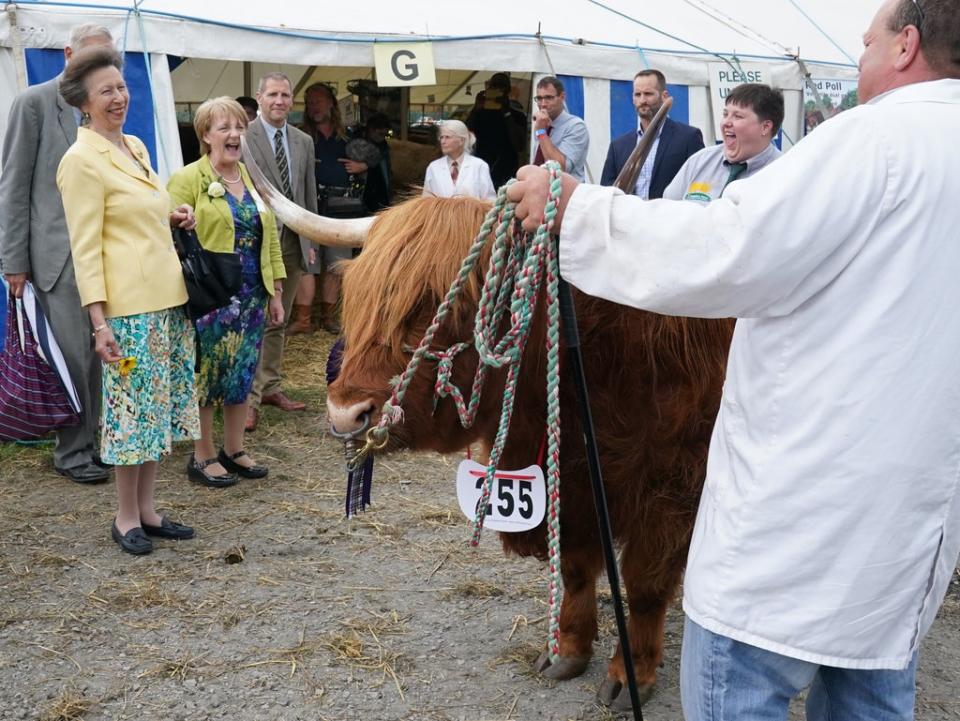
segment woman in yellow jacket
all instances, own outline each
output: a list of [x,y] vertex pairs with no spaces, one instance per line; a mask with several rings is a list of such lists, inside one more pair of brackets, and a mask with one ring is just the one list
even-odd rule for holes
[[139,139],[121,133],[130,100],[121,72],[121,59],[114,49],[97,46],[74,53],[60,82],[60,93],[67,102],[81,110],[87,122],[58,166],[57,183],[62,196],[80,298],[91,319],[96,352],[102,361],[101,459],[115,466],[119,507],[111,531],[114,539],[127,553],[142,554],[152,551],[150,536],[174,539],[192,538],[194,530],[155,513],[154,490],[159,458],[170,452],[172,441],[198,438],[199,427],[194,386],[194,334],[183,308],[188,296],[169,226],[194,227],[192,208],[185,204],[171,213],[168,195],[150,164],[146,149]]
[[[253,381],[267,317],[274,326],[284,322],[280,291],[285,274],[275,217],[258,196],[242,163],[240,139],[246,129],[247,117],[241,105],[227,96],[205,101],[195,112],[194,125],[204,155],[172,176],[167,185],[172,201],[194,206],[199,240],[206,249],[217,252],[237,252],[242,260],[242,288],[230,304],[195,320],[199,345],[199,361],[197,381],[201,434],[186,468],[189,479],[215,488],[235,484],[237,477],[264,478],[269,470],[256,464],[243,447],[247,408],[246,399]],[[213,439],[214,404],[223,403],[224,443],[217,453]]]

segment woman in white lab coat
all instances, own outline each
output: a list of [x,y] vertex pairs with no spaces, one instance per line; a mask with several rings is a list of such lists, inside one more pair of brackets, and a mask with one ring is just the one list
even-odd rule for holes
[[491,179],[489,167],[485,161],[470,154],[476,141],[463,122],[455,120],[447,120],[442,123],[439,136],[440,147],[443,155],[428,166],[424,180],[423,195],[439,197],[471,196],[483,199],[493,199],[497,195]]

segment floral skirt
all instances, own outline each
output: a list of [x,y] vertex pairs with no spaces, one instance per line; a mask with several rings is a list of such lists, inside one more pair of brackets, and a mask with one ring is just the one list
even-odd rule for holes
[[194,384],[194,328],[180,307],[158,311],[112,318],[108,320],[124,360],[118,363],[103,363],[102,371],[101,456],[104,462],[116,465],[134,465],[157,460],[171,451],[172,441],[199,439],[199,416]]

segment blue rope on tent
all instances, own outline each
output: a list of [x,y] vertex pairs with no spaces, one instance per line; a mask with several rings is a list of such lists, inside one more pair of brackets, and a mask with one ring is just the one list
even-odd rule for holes
[[853,64],[857,66],[857,62],[847,54],[845,50],[817,23],[813,19],[807,12],[803,10],[795,0],[789,0],[796,10],[802,14],[813,26],[819,32],[843,55]]
[[637,50],[640,55],[642,61],[645,69],[650,69],[651,66],[642,47],[637,46]]
[[587,0],[591,3],[601,8],[650,30],[707,54],[712,55],[716,54],[702,47],[653,26],[640,20],[608,6],[596,0]]

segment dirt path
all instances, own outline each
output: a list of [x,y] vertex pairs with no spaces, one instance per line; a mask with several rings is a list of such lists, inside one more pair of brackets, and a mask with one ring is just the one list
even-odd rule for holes
[[[139,559],[122,554],[108,536],[114,504],[112,484],[88,488],[70,484],[50,470],[49,450],[0,446],[0,719],[312,720],[521,721],[614,718],[592,702],[614,642],[612,609],[605,597],[595,659],[582,679],[555,685],[530,676],[529,666],[545,637],[546,574],[538,562],[503,557],[494,533],[486,533],[479,549],[469,549],[470,524],[458,512],[452,487],[456,458],[397,456],[377,464],[374,488],[375,510],[352,522],[342,520],[343,480],[340,447],[322,434],[320,377],[313,365],[291,378],[292,395],[308,401],[313,412],[291,416],[266,408],[260,429],[250,436],[250,452],[272,468],[269,479],[217,491],[188,484],[183,471],[189,448],[181,447],[162,464],[158,497],[173,516],[198,527],[198,538],[183,543],[160,542],[154,554]],[[922,654],[917,721],[960,719],[960,582],[955,584]],[[666,658],[657,693],[645,709],[646,719],[681,719],[677,680],[682,613],[674,608],[668,622]],[[308,341],[297,339],[294,348],[307,353]]]

